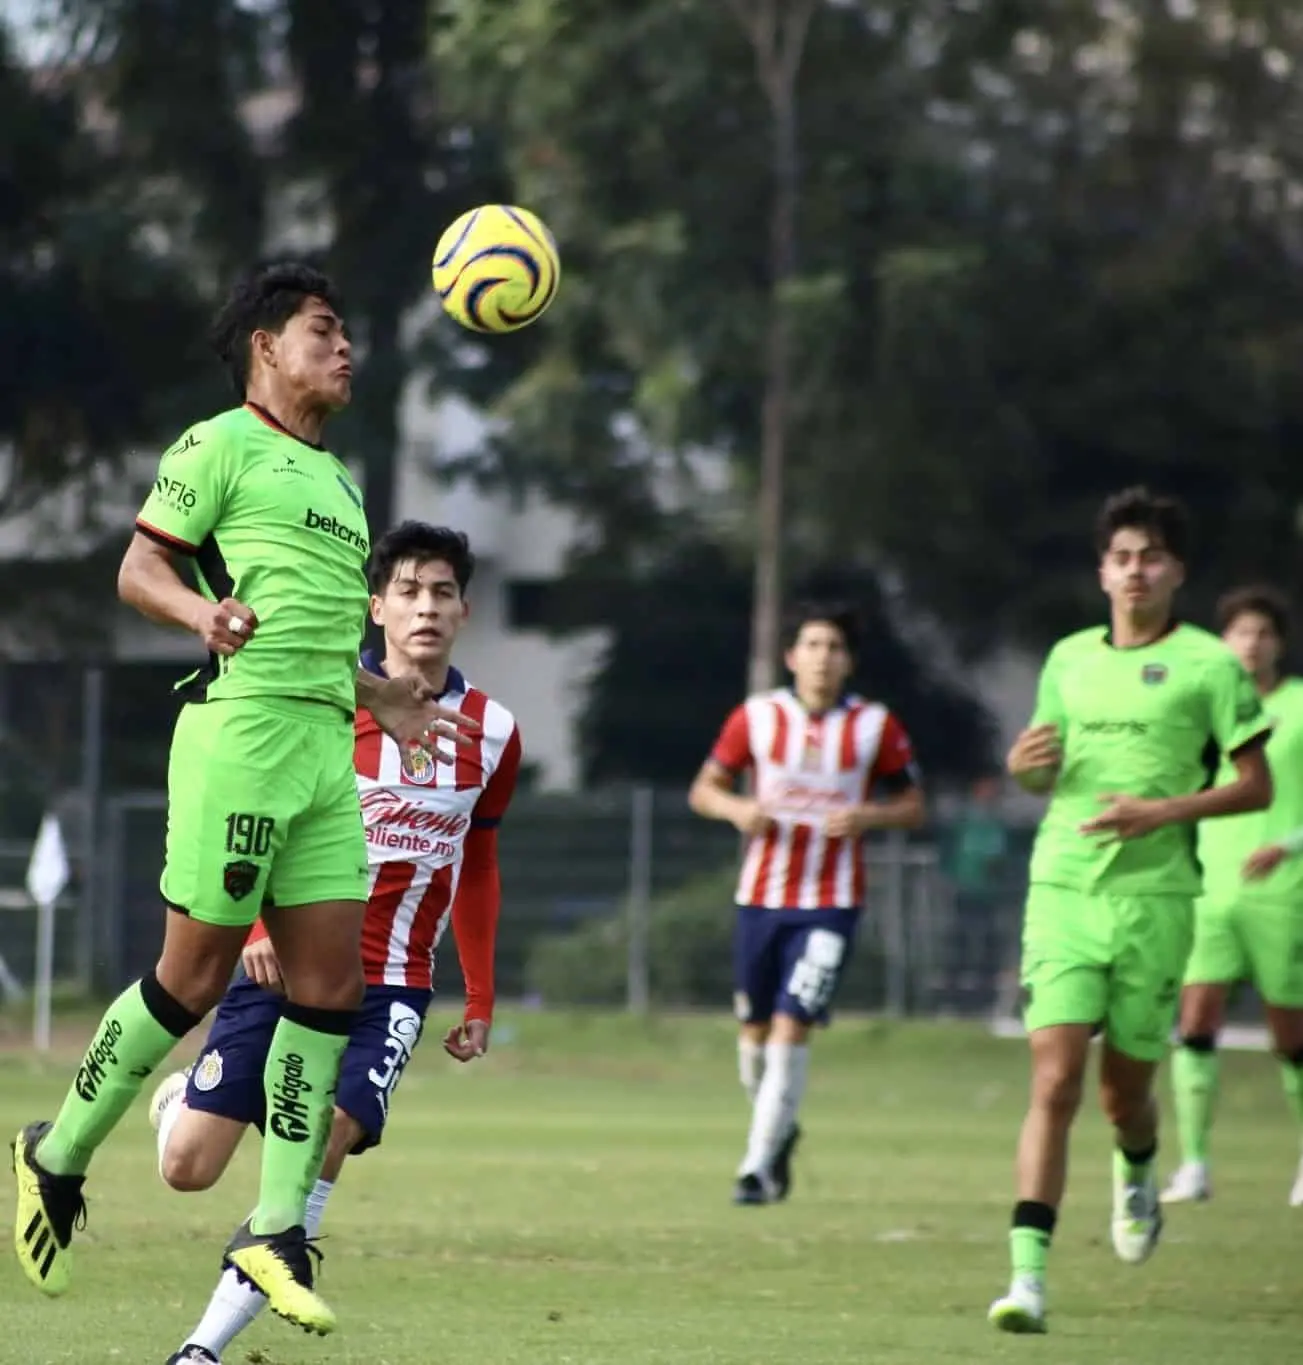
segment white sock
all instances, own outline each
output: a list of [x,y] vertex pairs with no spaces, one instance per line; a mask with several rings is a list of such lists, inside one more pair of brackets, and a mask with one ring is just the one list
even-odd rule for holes
[[[206,1349],[219,1359],[229,1344],[254,1321],[265,1305],[266,1298],[256,1290],[242,1283],[234,1269],[227,1269],[223,1273],[200,1323],[187,1338],[184,1345],[196,1345]],[[308,1236],[315,1236],[320,1227],[326,1203],[333,1188],[333,1182],[318,1180],[308,1198],[305,1227]]]
[[760,1087],[764,1066],[764,1045],[744,1036],[738,1038],[738,1061],[740,1082],[750,1102],[754,1105]]
[[308,1237],[315,1237],[319,1230],[324,1213],[326,1203],[333,1189],[333,1182],[318,1179],[308,1197],[305,1215],[305,1230]]
[[747,1149],[739,1174],[752,1174],[767,1177],[774,1158],[796,1120],[808,1077],[809,1046],[770,1041],[766,1044],[764,1073],[755,1102]]
[[169,1139],[183,1109],[184,1092],[180,1092],[170,1103],[165,1106],[160,1115],[157,1133],[157,1145],[160,1177],[162,1173],[165,1152]]

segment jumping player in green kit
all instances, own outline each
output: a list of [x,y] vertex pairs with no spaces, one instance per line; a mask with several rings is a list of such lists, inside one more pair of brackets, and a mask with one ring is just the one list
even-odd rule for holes
[[[990,1305],[989,1319],[1002,1331],[1042,1332],[1046,1323],[1045,1272],[1049,1247],[1065,1185],[1069,1132],[1081,1099],[1091,1036],[1101,1031],[1100,1088],[1102,1107],[1115,1132],[1111,1241],[1120,1260],[1135,1264],[1150,1256],[1162,1225],[1153,1165],[1158,1142],[1153,1077],[1167,1046],[1193,933],[1194,903],[1202,883],[1193,845],[1196,822],[1266,807],[1273,788],[1264,749],[1269,727],[1257,691],[1235,656],[1213,635],[1175,620],[1172,599],[1184,580],[1189,535],[1185,509],[1176,501],[1133,488],[1106,501],[1095,532],[1101,586],[1110,603],[1110,625],[1081,631],[1058,642],[1043,666],[1033,720],[1009,751],[1008,770],[1028,790],[1052,793],[1033,851],[1022,941],[1022,978],[1032,1065],[1030,1101],[1017,1151],[1017,1195],[1010,1238],[1012,1278],[1008,1293]],[[1210,786],[1223,755],[1235,774],[1224,786]]]
[[[233,379],[242,405],[192,427],[164,456],[119,573],[119,595],[152,620],[194,631],[209,649],[209,664],[185,682],[170,755],[166,860],[160,889],[168,909],[163,949],[157,967],[109,1006],[55,1121],[28,1124],[13,1143],[18,1203],[14,1245],[23,1270],[41,1292],[57,1296],[69,1286],[71,1232],[84,1221],[83,1181],[89,1163],[158,1064],[221,998],[260,911],[281,965],[287,996],[264,1074],[268,1111],[257,1209],[227,1247],[225,1263],[266,1296],[275,1312],[311,1332],[332,1331],[335,1316],[315,1292],[303,1211],[323,1158],[339,1064],[364,989],[359,939],[368,888],[367,856],[353,765],[353,711],[360,703],[398,740],[438,756],[437,739],[461,740],[462,717],[433,704],[431,689],[414,679],[386,681],[357,668],[368,597],[364,567],[370,543],[360,495],[345,467],[320,444],[324,423],[351,398],[350,345],[330,281],[307,266],[285,265],[258,270],[238,284],[216,321],[213,340]],[[176,563],[191,560],[201,591],[187,586]]]
[[[1210,1198],[1209,1140],[1218,1082],[1217,1038],[1223,1024],[1228,994],[1235,983],[1250,980],[1265,1004],[1268,1025],[1290,1106],[1303,1126],[1303,860],[1288,858],[1292,838],[1303,824],[1303,679],[1282,677],[1280,665],[1288,634],[1288,608],[1280,595],[1267,587],[1230,591],[1219,604],[1218,616],[1223,638],[1255,680],[1272,728],[1266,751],[1274,776],[1275,798],[1267,810],[1201,826],[1198,852],[1204,868],[1204,894],[1196,909],[1194,946],[1187,966],[1180,1010],[1180,1042],[1172,1057],[1172,1087],[1183,1158],[1162,1196],[1166,1204]],[[1303,1206],[1303,1160],[1299,1162],[1288,1202]],[[1233,780],[1233,773],[1223,768],[1218,782]]]

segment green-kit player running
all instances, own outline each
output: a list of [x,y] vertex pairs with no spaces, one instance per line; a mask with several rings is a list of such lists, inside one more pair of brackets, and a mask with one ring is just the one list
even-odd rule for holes
[[[1224,640],[1253,676],[1271,724],[1267,753],[1274,777],[1275,796],[1268,810],[1210,823],[1199,830],[1199,855],[1204,867],[1204,894],[1196,908],[1194,945],[1186,970],[1180,1013],[1180,1043],[1172,1058],[1172,1085],[1183,1159],[1163,1194],[1164,1203],[1208,1199],[1212,1191],[1209,1169],[1209,1139],[1218,1082],[1217,1042],[1231,986],[1250,980],[1265,1004],[1268,1025],[1290,1106],[1303,1126],[1303,860],[1285,859],[1296,831],[1303,827],[1303,679],[1281,677],[1280,664],[1288,633],[1288,609],[1281,595],[1268,588],[1245,588],[1228,593],[1219,604],[1218,617]],[[1300,1160],[1288,1202],[1303,1206],[1303,1164]],[[1230,781],[1235,774],[1223,769],[1218,782]]]
[[[91,1159],[159,1063],[221,998],[260,910],[282,967],[288,998],[264,1073],[268,1112],[257,1210],[231,1241],[224,1259],[269,1299],[274,1311],[312,1332],[332,1330],[334,1314],[315,1292],[303,1212],[324,1153],[339,1062],[363,991],[359,936],[368,889],[367,857],[353,766],[353,710],[361,703],[401,742],[435,750],[438,737],[458,739],[459,716],[433,705],[429,688],[411,680],[382,681],[357,669],[358,652],[368,600],[364,569],[369,539],[360,496],[345,467],[319,443],[325,421],[351,397],[350,348],[330,281],[308,267],[289,265],[260,270],[238,284],[218,318],[213,337],[244,405],[193,426],[165,455],[119,573],[119,595],[148,618],[196,632],[211,652],[208,666],[186,682],[170,754],[167,843],[161,893],[168,907],[163,951],[156,968],[108,1007],[55,1121],[25,1126],[13,1144],[18,1201],[14,1244],[23,1270],[40,1291],[57,1296],[69,1286],[71,1232],[84,1221],[83,1179]],[[190,558],[203,591],[191,590],[175,566]]]
[[[1099,1096],[1114,1131],[1112,1243],[1121,1260],[1139,1264],[1153,1251],[1162,1223],[1153,1166],[1158,1140],[1153,1078],[1167,1045],[1193,932],[1193,905],[1202,885],[1194,848],[1195,822],[1265,807],[1272,797],[1271,776],[1263,750],[1269,727],[1253,682],[1220,639],[1173,618],[1173,599],[1184,578],[1189,530],[1182,505],[1134,488],[1106,501],[1097,524],[1100,583],[1110,603],[1110,627],[1084,630],[1057,643],[1043,667],[1033,720],[1011,748],[1007,769],[1026,789],[1053,792],[1033,849],[1022,942],[1022,978],[1032,1063],[1031,1096],[1017,1151],[1017,1195],[1010,1236],[1012,1280],[1008,1293],[990,1306],[990,1320],[1004,1331],[1044,1331],[1046,1260],[1065,1186],[1069,1134],[1081,1097],[1091,1036],[1103,1031]],[[1209,788],[1220,755],[1227,756],[1235,777],[1224,786]]]

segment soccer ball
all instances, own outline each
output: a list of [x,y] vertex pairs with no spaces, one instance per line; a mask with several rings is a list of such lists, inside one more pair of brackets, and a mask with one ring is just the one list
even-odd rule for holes
[[445,230],[435,249],[432,281],[446,312],[464,327],[481,332],[499,333],[517,330],[536,320],[552,301],[560,278],[560,263],[555,241],[546,226],[530,210],[506,205],[485,205],[464,213]]

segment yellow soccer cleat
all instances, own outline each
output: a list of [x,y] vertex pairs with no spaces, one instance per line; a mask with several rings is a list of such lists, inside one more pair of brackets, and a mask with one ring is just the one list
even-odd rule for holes
[[334,1312],[314,1290],[313,1259],[321,1261],[321,1251],[307,1238],[303,1226],[295,1226],[276,1234],[256,1235],[247,1221],[236,1233],[226,1249],[224,1265],[235,1269],[241,1278],[265,1296],[273,1312],[310,1333],[325,1335],[335,1330],[337,1324]]
[[73,1230],[85,1227],[86,1206],[82,1194],[84,1176],[56,1176],[40,1167],[35,1156],[37,1147],[52,1125],[46,1121],[29,1125],[20,1132],[11,1147],[17,1192],[14,1248],[25,1275],[37,1289],[51,1298],[64,1294],[69,1286],[71,1275],[70,1244]]

